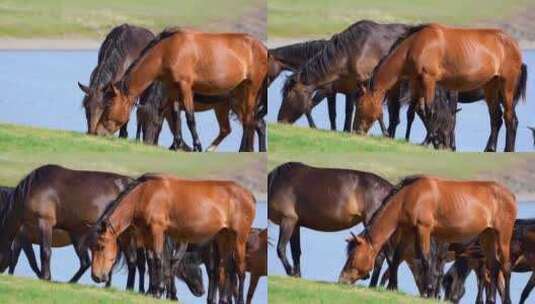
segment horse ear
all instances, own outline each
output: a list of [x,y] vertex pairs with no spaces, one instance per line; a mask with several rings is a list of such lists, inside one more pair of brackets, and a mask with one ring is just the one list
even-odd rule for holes
[[78,85],[81,90],[86,94],[89,95],[91,90],[90,89],[90,88],[84,85],[79,82],[78,81]]

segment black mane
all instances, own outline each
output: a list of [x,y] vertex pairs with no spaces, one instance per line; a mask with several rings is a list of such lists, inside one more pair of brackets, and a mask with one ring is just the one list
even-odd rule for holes
[[287,61],[292,61],[288,58],[297,58],[304,59],[304,63],[305,61],[311,58],[324,48],[328,41],[329,40],[322,39],[318,40],[313,40],[297,43],[276,48],[269,50],[269,53],[276,58],[286,63],[290,63]]
[[399,45],[409,37],[430,25],[428,24],[419,24],[419,25],[408,27],[407,31],[405,33],[398,37],[398,39],[394,42],[386,55],[381,58],[377,65],[375,67],[373,71],[368,85],[368,89],[373,89],[374,86],[376,73],[378,69],[381,65]]

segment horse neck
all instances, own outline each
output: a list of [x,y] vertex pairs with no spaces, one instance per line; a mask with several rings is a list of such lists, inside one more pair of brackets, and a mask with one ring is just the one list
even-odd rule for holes
[[133,199],[128,195],[120,201],[112,214],[109,216],[108,221],[113,228],[117,236],[118,236],[128,228],[131,224],[133,220],[136,200]]
[[404,42],[401,44],[385,58],[383,62],[379,63],[379,65],[374,73],[372,83],[372,87],[373,91],[378,92],[385,93],[390,89],[397,83],[398,83],[402,75],[408,50],[408,44]]
[[131,66],[122,80],[126,84],[127,90],[126,95],[133,97],[133,100],[140,95],[156,80],[161,68],[161,56],[158,51],[158,46],[155,46],[149,50],[138,60]]
[[385,203],[384,207],[382,207],[374,217],[368,228],[368,235],[370,239],[372,247],[377,250],[381,248],[387,240],[388,240],[398,227],[399,223],[402,204],[402,200],[400,195],[395,195]]

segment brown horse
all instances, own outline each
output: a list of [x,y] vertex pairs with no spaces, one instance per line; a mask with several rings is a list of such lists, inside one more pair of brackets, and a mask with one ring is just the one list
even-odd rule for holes
[[95,225],[92,245],[92,278],[97,282],[107,281],[109,272],[117,254],[117,238],[127,229],[132,226],[143,240],[144,246],[149,252],[152,262],[153,273],[151,281],[153,285],[151,289],[154,296],[159,297],[163,289],[162,257],[165,235],[169,236],[182,247],[175,260],[180,261],[187,243],[202,244],[212,240],[216,242],[219,255],[219,265],[220,281],[225,282],[225,274],[232,275],[230,262],[233,262],[239,278],[239,302],[243,304],[243,285],[245,273],[245,252],[247,239],[255,213],[255,198],[250,192],[233,182],[223,181],[192,181],[164,175],[153,175],[147,174],[129,184],[128,188],[114,201]]
[[[278,166],[269,173],[268,180],[268,217],[271,221],[279,226],[279,238],[277,248],[278,255],[288,275],[301,276],[300,265],[301,246],[300,241],[300,227],[329,232],[342,230],[350,228],[362,222],[366,226],[375,212],[381,205],[393,187],[388,181],[372,173],[351,170],[320,168],[311,167],[301,163],[290,162]],[[286,254],[286,247],[290,240],[293,263],[293,267],[289,264]],[[383,260],[376,261],[381,265]]]
[[495,151],[498,132],[495,121],[499,120],[500,96],[502,96],[503,116],[506,123],[507,131],[505,151],[514,151],[517,123],[515,105],[520,98],[525,99],[527,76],[527,68],[522,62],[522,55],[516,41],[501,30],[452,28],[437,24],[431,24],[414,27],[410,30],[405,39],[401,38],[394,46],[391,51],[376,68],[369,88],[362,98],[355,117],[355,130],[361,134],[367,133],[373,123],[382,117],[382,103],[384,96],[402,80],[408,80],[410,84],[412,101],[422,112],[426,120],[430,119],[429,107],[433,102],[436,84],[450,90],[465,91],[483,88],[491,119],[491,133],[485,151]]
[[[83,106],[85,110],[88,134],[96,134],[97,125],[103,112],[104,106],[103,102],[104,96],[103,88],[109,84],[118,81],[124,74],[129,67],[154,37],[153,33],[147,29],[126,24],[123,24],[112,29],[106,37],[99,50],[97,65],[91,73],[89,86],[78,83],[79,88],[84,92]],[[127,137],[127,126],[125,122],[121,128],[120,137]],[[143,96],[148,97],[154,94],[149,91]]]
[[248,238],[246,250],[246,269],[251,275],[249,287],[247,294],[246,304],[250,304],[254,295],[260,277],[267,276],[267,256],[268,236],[267,229],[263,229],[253,228]]
[[[238,115],[244,127],[244,133],[240,151],[253,151],[257,104],[267,73],[267,49],[260,41],[247,34],[231,33],[206,33],[176,28],[164,31],[149,44],[138,58],[131,66],[120,81],[109,86],[105,97],[106,107],[97,126],[97,132],[101,134],[113,133],[122,125],[127,122],[136,98],[155,80],[162,80],[168,88],[168,106],[177,118],[177,129],[179,129],[178,111],[181,105],[185,110],[188,126],[192,134],[194,150],[202,151],[195,124],[193,96],[194,92],[206,95],[220,95],[230,93],[237,99]],[[178,131],[175,138],[178,146],[183,143]]]
[[[505,296],[504,303],[510,303],[509,287],[510,271],[509,247],[517,211],[515,196],[506,188],[496,182],[470,181],[454,181],[426,176],[417,176],[404,179],[376,215],[362,235],[354,237],[355,246],[350,253],[339,278],[340,283],[352,283],[366,276],[373,267],[374,259],[379,251],[396,230],[401,231],[402,235],[413,232],[416,240],[414,244],[424,266],[425,281],[430,283],[430,263],[429,259],[431,238],[440,243],[463,243],[479,237],[483,250],[493,274],[492,281],[491,299],[495,299],[495,289],[499,270],[498,265],[505,277]],[[425,286],[429,290],[433,286]]]

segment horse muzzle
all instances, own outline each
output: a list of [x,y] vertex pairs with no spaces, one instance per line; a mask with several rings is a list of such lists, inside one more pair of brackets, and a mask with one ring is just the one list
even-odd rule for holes
[[92,272],[92,276],[91,276],[94,282],[99,283],[104,283],[108,281],[109,279],[108,275],[107,274],[97,275],[93,273]]

